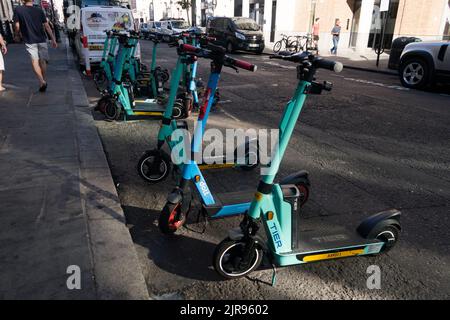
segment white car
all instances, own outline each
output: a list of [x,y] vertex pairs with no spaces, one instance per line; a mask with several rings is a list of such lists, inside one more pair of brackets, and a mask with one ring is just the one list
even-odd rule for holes
[[450,41],[425,41],[423,42],[414,42],[407,45],[403,51],[400,59],[399,72],[400,80],[405,87],[417,89],[422,89],[437,82],[450,83]]
[[[75,30],[75,35],[73,40],[73,44],[77,52],[81,68],[85,68],[88,57],[91,67],[99,64],[101,61],[104,43],[106,36],[105,30],[112,30],[126,32],[135,29],[133,17],[131,10],[123,7],[105,6],[87,6],[80,9],[80,25],[79,29]],[[137,56],[140,56],[140,48],[137,49]]]

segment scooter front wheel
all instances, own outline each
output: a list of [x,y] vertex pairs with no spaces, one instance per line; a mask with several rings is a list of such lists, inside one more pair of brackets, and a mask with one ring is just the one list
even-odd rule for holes
[[182,214],[181,209],[181,203],[174,204],[170,203],[166,203],[159,217],[158,222],[158,226],[160,230],[163,234],[172,234],[176,232],[180,228],[181,228],[185,221],[185,215]]
[[171,161],[169,156],[164,152],[156,150],[151,150],[144,153],[139,160],[137,167],[138,173],[146,182],[153,183],[157,183],[162,181],[166,179],[171,169]]
[[172,114],[172,118],[175,119],[181,119],[186,118],[185,112],[185,108],[182,101],[176,101],[173,106]]
[[261,248],[255,247],[251,253],[247,263],[243,262],[246,243],[242,240],[232,240],[228,238],[219,243],[219,244],[216,248],[213,257],[213,264],[214,268],[218,274],[227,279],[232,279],[242,277],[257,269],[261,263],[263,256],[263,251]]
[[115,100],[111,98],[112,99],[108,99],[105,105],[105,113],[104,111],[105,117],[109,120],[118,120],[120,116],[122,107],[120,103],[121,102],[115,101]]

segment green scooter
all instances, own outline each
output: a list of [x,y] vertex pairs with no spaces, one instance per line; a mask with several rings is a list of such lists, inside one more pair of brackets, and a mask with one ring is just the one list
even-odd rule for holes
[[[111,120],[119,120],[122,116],[124,120],[139,119],[146,119],[158,117],[162,117],[166,108],[165,106],[158,103],[157,99],[138,100],[134,98],[133,91],[133,87],[131,83],[123,81],[123,73],[129,63],[134,48],[137,44],[138,37],[135,35],[129,35],[122,34],[118,36],[119,47],[116,62],[113,74],[113,80],[109,89],[109,93],[104,100],[105,106],[105,116]],[[172,112],[172,118],[182,118],[187,116],[187,110],[174,110]],[[180,78],[175,82],[171,81],[170,94],[176,95]]]
[[[268,173],[262,176],[248,211],[237,229],[229,230],[229,236],[216,247],[213,257],[213,266],[217,273],[224,278],[230,279],[242,277],[257,269],[265,256],[268,264],[274,267],[273,285],[275,281],[275,266],[287,266],[347,257],[374,255],[390,250],[397,242],[400,232],[400,210],[390,210],[378,213],[363,220],[355,230],[322,226],[316,230],[301,231],[302,221],[298,204],[300,193],[296,185],[282,185],[273,183],[282,159],[308,94],[319,94],[324,90],[330,91],[332,86],[329,82],[319,83],[313,80],[318,68],[340,72],[343,67],[341,63],[323,59],[307,52],[295,54],[286,53],[270,57],[296,63],[299,82],[294,96],[286,106],[279,127],[280,132],[279,144],[276,155],[268,168]],[[268,240],[264,240],[258,233],[262,223]]]

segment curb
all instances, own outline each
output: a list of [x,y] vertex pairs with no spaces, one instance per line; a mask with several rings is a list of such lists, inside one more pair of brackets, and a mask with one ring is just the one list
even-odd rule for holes
[[95,292],[96,299],[130,299],[149,300],[148,290],[131,236],[125,222],[125,216],[115,187],[102,143],[89,107],[89,101],[80,75],[75,66],[67,39],[66,46],[67,62],[69,66],[69,79],[72,89],[72,102],[75,119],[76,136],[80,166],[79,177],[83,211],[86,218],[87,234],[91,255],[91,263],[94,276]]

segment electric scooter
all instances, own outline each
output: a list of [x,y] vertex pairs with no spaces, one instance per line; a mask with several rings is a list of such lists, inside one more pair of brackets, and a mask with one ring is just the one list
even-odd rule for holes
[[[159,230],[165,234],[171,234],[177,231],[184,224],[191,209],[192,193],[190,186],[192,181],[199,196],[202,205],[200,213],[211,219],[228,217],[243,214],[249,210],[251,197],[255,190],[212,194],[206,182],[196,161],[195,157],[191,157],[181,166],[181,178],[177,186],[169,195],[166,203],[159,216]],[[244,61],[234,59],[226,55],[224,48],[210,44],[207,50],[187,45],[181,45],[183,50],[200,57],[212,60],[211,65],[211,71],[203,104],[200,110],[197,125],[194,129],[194,134],[191,143],[191,154],[199,154],[202,143],[202,139],[212,104],[212,100],[219,81],[223,66],[235,69],[239,68],[250,71],[256,71],[256,66]],[[305,204],[309,194],[309,180],[307,171],[299,171],[287,177],[279,183],[283,184],[296,185],[303,191],[301,198],[301,205]],[[251,153],[259,153],[254,143],[246,145],[245,160],[252,160]],[[258,164],[249,163],[249,167]]]
[[[146,150],[138,161],[137,170],[139,175],[147,182],[152,183],[163,182],[172,170],[173,166],[170,155],[161,149],[166,141],[170,151],[177,145],[177,142],[171,140],[172,133],[177,129],[183,128],[187,130],[188,126],[186,122],[181,123],[176,121],[171,121],[172,114],[166,112],[163,117],[162,122],[158,135],[158,141],[156,150]],[[187,67],[183,70],[189,70],[187,74],[188,82],[187,92],[182,94],[182,100],[179,94],[174,104],[175,108],[183,109],[182,104],[184,100],[184,108],[189,109],[199,109],[199,100],[197,92],[196,77],[198,64],[196,56],[190,56],[182,59],[185,63],[182,65]],[[198,165],[201,170],[237,167],[241,167],[245,170],[250,170],[256,167],[255,165],[242,164],[236,163],[207,163],[212,161],[207,161]],[[193,46],[199,46],[201,39],[205,45],[206,38],[197,36],[193,34],[183,34],[185,44],[190,39]],[[217,102],[217,90],[213,100],[213,107]],[[180,170],[179,166],[175,166],[176,169]],[[180,54],[180,48],[177,53]],[[246,143],[249,145],[250,141]]]
[[[157,99],[147,99],[144,101],[135,100],[133,94],[133,89],[131,84],[123,81],[123,72],[130,60],[133,49],[137,44],[138,37],[134,35],[129,36],[122,34],[118,35],[119,48],[111,85],[107,97],[104,101],[105,105],[105,116],[111,120],[118,120],[122,115],[124,120],[135,119],[146,119],[158,117],[162,117],[166,108],[158,103]],[[187,116],[187,110],[175,110],[175,107],[172,111],[172,118],[182,118]],[[171,94],[176,94],[178,87],[178,83],[180,80],[179,78],[175,86],[171,86]]]
[[[356,230],[338,229],[334,226],[322,226],[317,230],[299,231],[302,224],[299,208],[299,189],[294,185],[274,184],[274,179],[305,101],[308,94],[319,94],[324,90],[330,91],[332,86],[329,82],[319,83],[314,81],[316,70],[322,69],[340,72],[343,67],[341,63],[323,59],[308,52],[292,54],[287,53],[270,57],[297,63],[297,76],[299,80],[294,96],[286,106],[279,125],[280,135],[278,150],[270,165],[268,174],[262,176],[255,194],[251,199],[251,204],[239,228],[231,230],[228,237],[216,247],[213,257],[213,264],[217,273],[227,279],[243,277],[259,267],[264,256],[274,268],[272,283],[275,284],[275,266],[287,266],[340,258],[379,254],[392,248],[398,240],[400,229],[400,210],[389,210],[375,214],[362,221]],[[258,233],[261,223],[267,236],[266,242]]]

